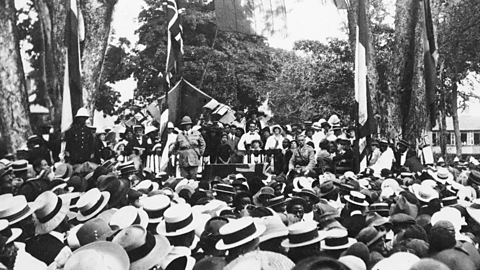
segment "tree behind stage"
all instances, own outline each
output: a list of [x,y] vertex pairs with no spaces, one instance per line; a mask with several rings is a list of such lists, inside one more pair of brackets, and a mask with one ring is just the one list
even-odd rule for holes
[[0,115],[0,125],[1,139],[5,142],[6,149],[0,149],[0,151],[12,152],[17,149],[25,143],[27,138],[31,133],[29,118],[29,111],[25,81],[23,67],[21,59],[18,34],[16,26],[17,19],[15,11],[14,0],[5,0],[0,2]]

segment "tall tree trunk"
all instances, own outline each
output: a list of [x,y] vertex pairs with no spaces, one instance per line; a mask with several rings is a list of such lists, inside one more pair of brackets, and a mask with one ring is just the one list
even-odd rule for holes
[[452,96],[451,100],[452,112],[452,117],[454,129],[455,138],[456,152],[457,156],[460,157],[462,156],[462,149],[461,134],[459,126],[458,107],[458,100],[457,102],[458,94],[458,81],[456,78],[452,83]]
[[94,96],[99,87],[103,82],[102,75],[106,51],[108,47],[111,29],[111,23],[114,7],[118,0],[109,0],[105,1],[93,0],[84,0],[81,4],[81,9],[83,13],[85,24],[85,33],[86,31],[85,44],[82,60],[83,90],[84,88],[83,101],[84,105],[93,111],[93,104]]
[[0,0],[0,111],[1,115],[0,120],[0,130],[2,138],[5,142],[7,147],[7,151],[12,152],[23,144],[31,133],[31,129],[29,119],[29,110],[25,80],[20,52],[19,41],[16,25],[17,20],[14,0]]
[[440,97],[438,109],[439,113],[438,117],[439,119],[437,120],[439,124],[439,142],[442,156],[445,157],[447,152],[447,137],[448,133],[446,131],[446,90],[444,86],[443,79],[444,81],[444,62],[442,58],[439,65],[440,74],[439,75],[439,80],[442,82],[440,86]]

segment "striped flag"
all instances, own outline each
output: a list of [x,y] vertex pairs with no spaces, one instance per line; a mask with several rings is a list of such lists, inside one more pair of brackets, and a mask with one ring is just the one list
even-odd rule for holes
[[425,20],[423,32],[424,46],[424,70],[426,93],[427,108],[428,108],[430,116],[430,120],[432,128],[436,125],[436,104],[435,100],[436,96],[436,64],[438,57],[438,53],[436,49],[435,41],[432,18],[430,6],[430,0],[424,0],[424,16]]
[[167,0],[166,15],[168,25],[167,38],[167,49],[166,72],[166,79],[168,84],[168,88],[170,88],[170,80],[174,73],[178,72],[178,71],[182,64],[183,54],[183,41],[182,37],[183,31],[180,21],[179,11],[176,0]]
[[369,141],[370,134],[369,117],[370,106],[367,76],[367,70],[368,56],[367,51],[368,47],[368,25],[366,11],[366,0],[359,0],[358,5],[358,11],[356,41],[355,70],[355,93],[357,112],[357,132],[356,149],[358,149],[358,165],[359,171],[363,171],[367,166],[367,152],[366,152]]

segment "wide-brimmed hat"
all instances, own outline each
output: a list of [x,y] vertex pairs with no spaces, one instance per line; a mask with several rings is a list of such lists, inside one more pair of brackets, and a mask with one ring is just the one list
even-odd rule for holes
[[307,188],[303,188],[301,191],[296,194],[296,196],[300,196],[304,195],[308,196],[312,200],[314,204],[318,203],[320,200],[316,194],[312,189]]
[[75,118],[80,117],[82,117],[89,118],[90,116],[89,112],[87,108],[86,108],[83,107],[78,110],[76,116],[75,114]]
[[476,199],[470,206],[466,208],[467,212],[473,220],[474,219],[479,225],[480,223],[480,199]]
[[140,201],[143,207],[143,209],[147,214],[149,219],[148,223],[158,223],[162,220],[165,210],[169,207],[170,207],[171,202],[170,198],[166,195],[158,194],[158,195],[142,198]]
[[368,247],[373,244],[380,239],[387,233],[385,232],[380,232],[376,230],[373,226],[369,226],[364,228],[357,234],[356,241],[364,243]]
[[126,251],[119,245],[115,243],[104,241],[97,242],[86,245],[76,250],[67,260],[63,269],[66,270],[82,270],[103,269],[130,270],[130,262]]
[[312,184],[313,184],[315,180],[313,179],[314,178],[301,176],[302,177],[297,177],[293,179],[293,185],[294,189],[300,190],[304,188],[312,188]]
[[133,188],[137,190],[141,189],[144,189],[150,192],[154,190],[158,190],[160,185],[157,183],[147,179],[147,180],[140,181],[140,182]]
[[123,145],[124,146],[126,146],[128,143],[128,141],[124,140],[122,141],[118,141],[120,142],[116,143],[113,149],[114,152],[116,152],[120,149],[118,148]]
[[97,186],[100,191],[105,192],[105,191],[109,193],[110,197],[108,201],[108,207],[112,207],[116,205],[125,198],[128,193],[130,189],[130,184],[129,180],[116,177],[118,176],[111,175],[97,182]]
[[388,224],[392,225],[391,224],[387,218],[380,215],[376,212],[371,212],[367,214],[366,217],[365,221],[367,226],[371,226],[376,227]]
[[125,206],[119,209],[112,216],[109,223],[110,227],[119,229],[123,229],[133,225],[139,225],[144,228],[147,228],[149,219],[147,213],[143,209],[137,208],[131,205]]
[[233,220],[221,227],[219,231],[221,238],[217,243],[215,247],[219,250],[226,250],[234,248],[240,246],[249,242],[256,238],[260,237],[267,228],[263,225],[259,224],[255,224],[253,218],[249,217],[245,217],[235,220]]
[[337,228],[326,231],[326,239],[321,242],[321,249],[324,250],[335,250],[346,249],[358,241],[352,238],[348,238],[348,234],[347,230],[341,229],[335,229]]
[[270,127],[271,133],[273,134],[274,133],[274,129],[276,128],[280,129],[280,133],[284,132],[283,131],[283,129],[280,125],[276,124],[278,125],[274,125]]
[[388,216],[388,214],[390,210],[388,203],[374,203],[370,205],[369,204],[368,210],[365,212],[369,213],[374,212],[378,213],[382,216]]
[[23,159],[21,160],[19,160],[13,161],[11,166],[14,173],[17,172],[27,171],[28,167],[28,161]]
[[285,196],[281,195],[282,196],[279,196],[269,199],[267,203],[267,207],[274,207],[278,205],[285,204],[287,203],[287,198],[286,200]]
[[117,163],[116,161],[112,159],[107,159],[109,160],[104,161],[100,166],[105,168],[110,171],[111,171],[116,164]]
[[453,181],[454,177],[452,173],[446,168],[440,167],[434,175],[434,179],[439,182],[443,184],[449,183]]
[[10,243],[17,239],[22,233],[23,232],[22,229],[18,228],[10,228],[8,220],[2,219],[0,219],[0,237],[4,237],[6,242],[5,241],[5,245]]
[[105,237],[109,235],[113,232],[108,223],[104,218],[97,217],[92,219],[91,219],[86,222],[78,229],[76,233],[76,237],[80,246],[84,246],[88,244],[92,243],[100,239],[105,239]]
[[322,126],[320,122],[314,122],[311,127],[315,130],[321,130],[322,128]]
[[230,185],[226,184],[225,184],[219,183],[221,184],[218,184],[211,190],[218,193],[223,193],[233,195],[237,194],[236,193],[236,191],[234,187]]
[[264,242],[271,239],[279,237],[286,237],[288,234],[288,230],[287,226],[283,223],[282,219],[278,216],[266,216],[261,219],[260,222],[262,224],[267,228],[259,238],[260,242]]
[[346,195],[344,196],[345,200],[353,204],[361,206],[368,206],[369,204],[366,200],[366,196],[363,194],[359,192],[356,191],[352,191],[351,190],[350,195]]
[[179,125],[184,125],[191,124],[193,123],[190,117],[188,116],[184,116],[181,121],[181,124]]
[[3,201],[0,205],[0,219],[4,219],[8,220],[9,224],[12,225],[30,216],[34,212],[35,208],[35,203],[27,203],[25,196],[21,195],[17,195]]
[[457,205],[458,203],[458,197],[456,196],[452,196],[448,197],[442,198],[442,203],[443,207],[452,206]]
[[79,210],[76,217],[78,221],[83,222],[81,221],[86,221],[94,217],[102,211],[107,205],[110,198],[110,193],[106,191],[101,192],[98,188],[93,188],[83,194],[77,202],[76,206]]
[[73,172],[73,168],[70,164],[66,163],[61,163],[56,169],[54,175],[55,178],[60,178],[65,180],[66,181],[70,178]]
[[322,197],[326,196],[331,193],[335,191],[337,188],[333,183],[333,181],[331,180],[327,180],[320,184],[319,188],[319,196]]
[[427,203],[431,200],[435,198],[438,198],[439,196],[438,192],[433,188],[430,186],[422,183],[421,185],[417,184],[412,185],[412,189],[414,194],[417,199],[425,203]]
[[191,206],[188,204],[174,204],[169,207],[164,213],[164,219],[158,224],[157,229],[157,233],[161,235],[170,236],[176,236],[191,232],[198,226],[197,221],[193,216]]
[[4,176],[13,172],[11,165],[6,167],[0,168],[0,178]]
[[287,202],[287,212],[290,212],[293,205],[302,205],[304,209],[307,209],[309,207],[307,202],[303,198],[294,196]]
[[478,185],[480,184],[480,171],[475,170],[471,170],[469,174],[468,179],[469,180],[474,183]]
[[34,213],[35,213],[36,219],[35,230],[36,234],[45,234],[50,232],[57,228],[65,218],[69,212],[70,202],[67,197],[63,197],[63,199],[58,196],[51,191],[46,191],[38,196],[35,200],[36,209]]
[[130,261],[130,270],[141,270],[150,269],[155,266],[160,265],[172,248],[167,238],[162,235],[154,235],[146,230],[144,227],[137,225],[133,225],[122,230],[117,234],[115,235],[111,241],[123,247],[127,253]]
[[295,248],[310,245],[314,243],[317,243],[325,239],[327,235],[325,231],[318,231],[317,227],[317,223],[314,221],[302,221],[291,225],[288,228],[288,238],[281,243],[283,247],[291,248]]

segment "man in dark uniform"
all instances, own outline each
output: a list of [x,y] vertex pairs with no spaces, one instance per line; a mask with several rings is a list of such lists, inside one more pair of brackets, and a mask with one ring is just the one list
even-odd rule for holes
[[408,141],[401,139],[397,144],[395,149],[394,152],[395,161],[393,165],[393,171],[399,173],[401,168],[405,165],[406,161],[411,158],[416,156],[416,153],[412,150],[410,149],[410,145]]
[[51,153],[46,144],[43,143],[43,139],[38,137],[37,135],[33,135],[28,138],[27,143],[28,151],[28,155],[27,159],[30,164],[33,164],[36,159],[44,159],[50,166],[53,164],[52,161]]
[[353,162],[354,154],[350,146],[350,141],[346,136],[342,136],[337,139],[338,149],[337,153],[336,154],[334,158],[333,156],[333,161],[335,164],[335,173],[338,174],[343,174],[348,171],[352,171],[353,169]]
[[72,125],[65,133],[63,141],[67,142],[66,143],[65,152],[66,159],[68,156],[69,163],[73,165],[83,163],[93,158],[94,150],[94,137],[90,129],[86,125],[86,121],[89,116],[88,110],[85,108],[80,108],[77,113],[73,121]]
[[42,142],[42,144],[46,146],[50,151],[52,155],[53,161],[58,163],[59,159],[61,140],[60,136],[61,137],[59,132],[54,132],[52,125],[47,124],[43,124],[38,127],[36,135],[39,137]]

